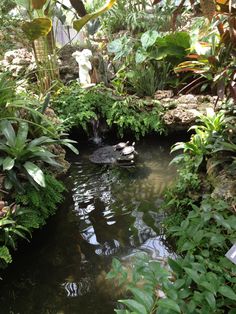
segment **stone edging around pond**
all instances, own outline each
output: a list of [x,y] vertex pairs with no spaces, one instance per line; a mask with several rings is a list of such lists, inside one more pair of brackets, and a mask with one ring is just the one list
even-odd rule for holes
[[[187,94],[187,95],[176,96],[172,98],[173,97],[166,97],[160,100],[161,104],[166,111],[163,117],[164,123],[167,129],[168,133],[176,131],[187,131],[191,126],[195,124],[197,115],[194,111],[198,111],[202,114],[206,114],[206,108],[214,108],[217,100],[217,96],[208,96]],[[220,100],[217,104],[217,107],[221,104]]]

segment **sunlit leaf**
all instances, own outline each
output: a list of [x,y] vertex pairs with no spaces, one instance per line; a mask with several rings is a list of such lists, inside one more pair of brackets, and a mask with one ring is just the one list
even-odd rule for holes
[[116,2],[116,0],[109,0],[102,8],[97,11],[93,13],[87,14],[80,19],[73,22],[73,27],[79,32],[87,22],[91,20],[96,18],[110,9]]
[[45,181],[44,175],[41,169],[33,163],[28,161],[23,165],[27,172],[33,179],[33,180],[41,186],[44,187],[46,186]]
[[149,47],[153,46],[155,43],[159,35],[160,34],[156,31],[150,30],[142,34],[141,39],[142,46],[145,50]]
[[12,158],[8,156],[8,157],[5,158],[3,162],[3,170],[10,170],[14,167],[15,161],[16,160]]
[[51,19],[47,18],[37,18],[30,22],[25,22],[22,26],[22,28],[28,38],[32,41],[33,41],[41,37],[42,36],[46,36],[50,31],[52,27],[52,23]]

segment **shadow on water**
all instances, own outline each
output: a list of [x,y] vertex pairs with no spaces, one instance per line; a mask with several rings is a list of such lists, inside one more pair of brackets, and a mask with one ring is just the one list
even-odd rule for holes
[[0,294],[0,314],[52,314],[104,314],[113,313],[114,303],[110,294],[97,279],[101,272],[109,270],[112,257],[126,258],[138,250],[148,251],[153,258],[160,258],[169,254],[157,231],[163,216],[158,210],[164,188],[171,184],[175,175],[175,169],[168,167],[170,159],[169,151],[171,143],[146,138],[135,146],[140,155],[136,166],[132,168],[122,168],[94,165],[89,162],[88,157],[94,149],[93,145],[81,147],[80,156],[69,156],[72,165],[65,181],[68,190],[64,204],[43,230],[36,234],[32,243],[18,253],[13,264],[9,268],[1,283]]

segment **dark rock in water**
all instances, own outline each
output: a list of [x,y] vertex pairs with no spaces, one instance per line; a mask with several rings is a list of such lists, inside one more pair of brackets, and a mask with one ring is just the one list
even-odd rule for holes
[[132,165],[134,162],[134,154],[130,154],[126,155],[123,154],[122,150],[116,150],[116,145],[112,146],[105,146],[98,149],[93,152],[93,153],[89,158],[91,162],[98,164],[111,164],[128,165]]

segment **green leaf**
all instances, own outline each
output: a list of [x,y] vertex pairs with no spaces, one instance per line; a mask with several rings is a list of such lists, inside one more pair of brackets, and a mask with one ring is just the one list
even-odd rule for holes
[[153,46],[155,43],[159,35],[157,31],[154,31],[150,30],[146,32],[141,36],[141,40],[142,46],[145,50],[149,47]]
[[227,298],[231,299],[236,301],[236,294],[231,287],[227,286],[221,286],[218,291],[221,294]]
[[44,175],[41,169],[33,163],[28,161],[22,166],[26,169],[27,172],[32,178],[36,183],[43,187],[45,187],[46,186],[45,181]]
[[16,146],[19,148],[23,147],[26,143],[27,138],[28,134],[28,123],[22,122],[21,122],[19,126],[19,127],[16,137]]
[[79,154],[79,152],[75,146],[69,143],[65,142],[62,143],[62,144],[67,147],[73,152],[77,155]]
[[213,293],[207,292],[208,291],[204,292],[204,295],[206,300],[211,308],[212,309],[214,310],[216,306],[216,301]]
[[33,41],[43,36],[45,36],[50,32],[52,27],[52,23],[51,19],[44,17],[40,17],[42,18],[36,18],[32,21],[30,22],[26,22],[22,25],[22,29],[28,38],[29,40]]
[[179,305],[174,301],[170,299],[166,298],[165,299],[161,299],[158,301],[158,305],[162,307],[163,309],[167,309],[172,310],[178,313],[182,313],[181,312]]
[[184,251],[193,250],[191,249],[195,248],[196,245],[193,243],[189,241],[186,241],[182,247],[181,246],[180,251]]
[[135,60],[137,64],[141,63],[145,61],[147,57],[147,53],[146,55],[142,50],[137,50],[136,54],[135,55]]
[[10,157],[6,157],[3,162],[3,168],[4,172],[6,170],[10,170],[14,167],[15,161],[16,160]]
[[217,292],[216,291],[216,290],[213,284],[209,282],[203,281],[201,281],[200,280],[199,285],[204,288],[213,293]]
[[56,142],[57,141],[46,136],[41,136],[43,137],[36,138],[33,140],[28,144],[28,148],[32,148],[43,144],[52,144]]
[[5,246],[1,246],[0,249],[0,259],[3,259],[6,263],[10,263],[12,262],[12,258],[10,253],[7,247]]
[[144,305],[148,313],[152,309],[154,301],[152,297],[148,292],[140,290],[141,289],[135,288],[130,288],[129,290],[132,292],[135,298],[138,302]]
[[177,279],[174,283],[174,287],[177,289],[179,289],[183,287],[185,285],[186,281],[183,279]]
[[181,266],[180,263],[177,262],[177,261],[170,258],[168,258],[168,263],[173,271],[177,273],[177,274],[181,274],[182,272],[183,271]]
[[144,306],[138,302],[137,301],[130,299],[126,299],[128,300],[120,300],[118,301],[126,305],[130,310],[135,312],[137,314],[148,314]]
[[14,225],[15,223],[15,221],[14,220],[6,219],[1,219],[0,222],[0,227],[2,227],[8,225]]
[[88,14],[87,14],[80,19],[73,22],[73,27],[79,32],[83,27],[85,25],[91,20],[96,18],[110,9],[116,2],[116,0],[109,0],[102,8],[95,12]]
[[195,270],[185,267],[184,268],[184,269],[191,279],[198,284],[200,283],[200,281],[198,272],[195,271]]
[[15,141],[16,135],[11,123],[7,120],[5,120],[1,122],[0,127],[1,130],[7,141],[7,144],[11,145],[9,146],[13,146],[15,145]]

